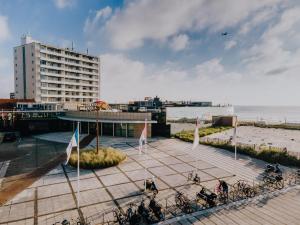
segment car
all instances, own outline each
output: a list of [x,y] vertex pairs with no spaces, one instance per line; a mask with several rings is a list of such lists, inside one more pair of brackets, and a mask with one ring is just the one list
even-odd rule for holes
[[12,133],[6,133],[3,138],[3,142],[12,142],[16,141],[17,137],[15,133],[11,132]]

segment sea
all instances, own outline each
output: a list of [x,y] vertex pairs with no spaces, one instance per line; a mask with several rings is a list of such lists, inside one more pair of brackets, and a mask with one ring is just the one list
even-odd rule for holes
[[300,106],[228,106],[224,107],[167,107],[167,120],[177,120],[181,118],[194,118],[198,117],[202,119],[210,119],[214,115],[237,115],[239,120],[248,121],[263,121],[276,123],[280,123],[284,122],[289,123],[300,123]]

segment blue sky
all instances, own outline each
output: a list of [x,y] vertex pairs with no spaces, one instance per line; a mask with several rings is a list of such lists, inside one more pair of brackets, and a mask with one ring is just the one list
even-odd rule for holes
[[[73,40],[76,50],[85,52],[88,47],[90,53],[101,56],[101,98],[111,102],[125,102],[132,99],[140,99],[146,96],[158,95],[167,100],[210,100],[216,103],[228,103],[244,105],[299,105],[300,92],[298,86],[300,82],[300,7],[299,1],[287,0],[185,0],[114,0],[0,0],[0,80],[1,86],[0,97],[8,97],[9,92],[13,91],[12,48],[20,43],[20,37],[29,32],[33,39],[63,47],[69,47]],[[221,32],[228,32],[228,36],[222,36]]]

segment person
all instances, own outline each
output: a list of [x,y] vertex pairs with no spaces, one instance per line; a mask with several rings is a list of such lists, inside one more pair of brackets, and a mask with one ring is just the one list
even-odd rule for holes
[[217,194],[224,194],[227,198],[228,196],[228,184],[223,180],[218,180],[218,183],[216,187],[216,190],[215,190]]

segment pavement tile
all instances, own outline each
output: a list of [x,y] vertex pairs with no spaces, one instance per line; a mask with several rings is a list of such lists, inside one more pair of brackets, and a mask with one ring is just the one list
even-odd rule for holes
[[109,201],[111,202],[99,203],[101,204],[96,204],[89,206],[82,207],[81,209],[83,213],[83,216],[88,219],[88,223],[89,222],[92,224],[100,224],[100,223],[112,221],[114,218],[113,213],[113,209],[117,207],[116,206],[113,201]]
[[25,219],[20,221],[7,223],[7,225],[33,225],[34,223],[34,219]]
[[114,174],[102,176],[100,178],[103,183],[105,186],[109,186],[117,184],[126,183],[131,181],[122,173],[116,173],[118,174]]
[[11,205],[6,205],[8,206],[4,206],[0,207],[0,223],[5,222],[9,221],[8,220],[10,211]]
[[153,175],[149,172],[150,170],[141,169],[139,170],[125,172],[130,179],[134,181],[143,180],[146,178],[144,177],[148,178],[152,178]]
[[140,155],[133,155],[128,158],[131,158],[135,160],[138,161],[150,160],[153,159],[150,155],[143,153]]
[[164,165],[158,161],[154,159],[150,160],[140,161],[139,162],[143,167],[148,168],[160,166]]
[[223,169],[217,168],[209,168],[211,169],[206,169],[202,171],[205,172],[215,177],[219,178],[223,177],[232,176],[233,174]]
[[12,200],[7,203],[8,204],[13,204],[20,203],[28,201],[33,201],[34,199],[35,193],[35,189],[33,188],[28,188],[30,189],[26,189],[21,192],[15,196]]
[[92,204],[99,203],[112,200],[111,199],[111,198],[107,192],[104,188],[99,188],[101,189],[96,189],[84,191],[80,192],[80,205],[83,206],[89,205]]
[[158,160],[168,165],[177,164],[181,163],[183,162],[179,160],[172,156],[168,156],[168,157],[161,158]]
[[166,166],[161,166],[159,167],[149,168],[149,171],[155,175],[157,177],[159,177],[172,174],[176,174],[177,172],[173,170]]
[[118,198],[129,197],[133,195],[139,194],[140,192],[138,188],[132,183],[125,183],[127,184],[123,184],[112,186],[107,187],[107,188],[111,194],[112,194],[114,198]]
[[30,202],[22,203],[11,205],[9,216],[9,217],[8,221],[21,220],[21,219],[30,218],[34,216],[34,202],[32,201]]
[[58,223],[60,224],[64,219],[71,221],[79,217],[78,212],[77,210],[67,210],[69,211],[65,211],[56,213],[43,216],[38,217],[38,224],[47,225],[52,225]]
[[216,167],[211,164],[201,160],[199,160],[194,162],[190,162],[188,163],[198,169],[204,169]]
[[171,156],[167,154],[159,151],[159,152],[151,154],[152,157],[158,159],[163,158]]
[[195,168],[185,163],[183,163],[179,164],[169,165],[170,167],[178,172],[182,173],[185,172],[193,171]]
[[186,155],[180,155],[175,157],[183,161],[184,162],[191,162],[196,161],[198,160],[194,157],[190,155],[184,154]]
[[173,174],[175,175],[171,175],[160,177],[160,179],[169,185],[172,186],[172,187],[186,184],[186,177],[183,176],[179,174]]
[[72,194],[67,194],[65,195],[57,196],[38,200],[38,215],[40,215],[49,214],[70,209],[74,209],[76,207]]
[[38,199],[55,196],[65,194],[71,193],[71,190],[68,184],[69,183],[59,183],[57,184],[50,185],[39,187],[38,188]]
[[[88,170],[80,170],[80,178],[81,180],[89,178],[94,178],[95,176],[96,175],[92,172],[94,171]],[[77,171],[72,172],[68,173],[69,180],[72,181],[77,180]]]
[[116,167],[108,167],[110,168],[99,169],[95,170],[95,173],[99,176],[101,176],[111,174],[120,173],[121,171]]
[[[86,179],[80,180],[80,191],[88,190],[93,189],[101,188],[102,186],[102,185],[98,179],[96,178],[90,178]],[[74,191],[75,192],[77,192],[77,181],[72,181],[71,184]]]
[[123,163],[119,165],[118,164],[119,169],[121,169],[123,171],[131,171],[139,169],[140,169],[144,168],[137,163],[138,162],[126,162],[124,163]]

